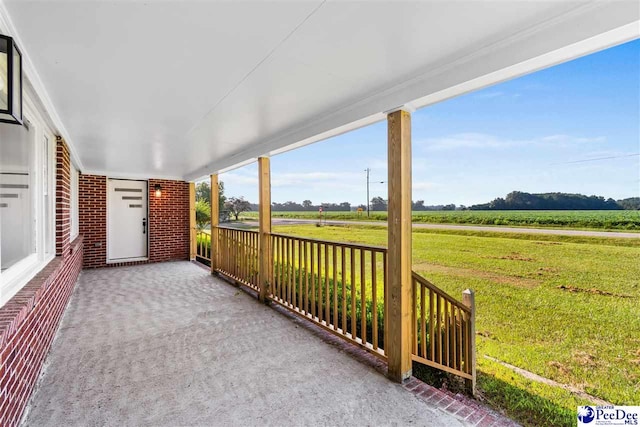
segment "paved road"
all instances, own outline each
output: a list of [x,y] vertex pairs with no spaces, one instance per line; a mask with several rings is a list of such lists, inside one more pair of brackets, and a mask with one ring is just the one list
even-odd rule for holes
[[[626,232],[617,232],[581,230],[532,228],[510,227],[488,226],[459,225],[414,223],[412,227],[417,228],[451,230],[480,231],[533,234],[557,235],[572,236],[603,237],[640,239],[640,233]],[[342,225],[346,224],[375,226],[386,227],[388,223],[380,221],[356,221],[334,220],[327,220],[325,224],[334,225]],[[318,220],[302,219],[273,218],[273,225],[286,225],[316,223]]]

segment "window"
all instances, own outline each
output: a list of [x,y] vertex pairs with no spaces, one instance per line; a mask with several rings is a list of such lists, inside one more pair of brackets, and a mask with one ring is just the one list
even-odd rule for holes
[[53,136],[31,104],[25,98],[25,126],[0,123],[0,308],[53,258],[55,237],[54,184],[55,169]]
[[34,229],[35,220],[34,197],[35,180],[34,163],[35,133],[27,121],[25,126],[9,125],[0,125],[0,210],[1,240],[0,259],[1,271],[3,272],[36,251],[36,245]]

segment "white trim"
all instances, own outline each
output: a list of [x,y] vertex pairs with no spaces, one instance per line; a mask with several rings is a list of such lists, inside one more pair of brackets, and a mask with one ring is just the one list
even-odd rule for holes
[[[150,209],[151,197],[149,196],[150,188],[150,183],[148,178],[144,179],[122,178],[111,176],[106,176],[106,191],[105,195],[106,205],[106,213],[105,217],[106,221],[106,264],[141,261],[149,260],[151,248],[150,245]],[[141,257],[110,259],[110,253],[111,251],[109,238],[110,234],[110,229],[109,224],[110,200],[109,181],[112,180],[124,180],[140,182],[144,182],[146,185],[146,190],[145,194],[146,200],[146,241],[146,256]]]
[[0,292],[0,308],[10,300],[14,296],[50,262],[55,258],[55,255],[50,255],[41,260],[38,260],[38,254],[34,253],[14,265],[2,273],[2,288]]
[[[56,154],[56,142],[53,133],[43,118],[42,113],[31,97],[31,93],[25,92],[23,98],[24,117],[30,122],[31,127],[29,131],[34,133],[30,139],[33,151],[32,166],[33,191],[31,195],[33,203],[35,252],[26,257],[0,273],[0,308],[17,293],[46,266],[49,262],[55,258],[55,248],[56,218],[55,214],[56,188],[55,158]],[[46,156],[48,176],[47,180],[48,206],[44,202],[44,183],[43,166],[46,159],[42,156]],[[45,136],[49,139],[48,150],[45,154],[43,147],[43,141]],[[45,210],[48,211],[48,224],[44,224]]]
[[22,52],[24,84],[25,90],[31,87],[37,100],[42,106],[48,117],[50,123],[50,127],[53,127],[56,133],[63,137],[69,149],[72,160],[81,170],[83,167],[82,162],[69,133],[63,123],[49,95],[41,78],[29,56],[28,51],[10,17],[3,0],[0,0],[0,32],[10,35],[15,39]]
[[80,174],[87,175],[103,176],[109,179],[135,180],[137,181],[147,181],[150,179],[166,180],[179,181],[184,181],[184,177],[179,176],[167,175],[156,175],[150,176],[147,174],[125,173],[119,173],[109,172],[98,170],[83,170]]
[[116,259],[112,260],[108,259],[105,264],[117,264],[134,262],[147,261],[149,260],[149,257],[139,257],[135,258],[128,258]]

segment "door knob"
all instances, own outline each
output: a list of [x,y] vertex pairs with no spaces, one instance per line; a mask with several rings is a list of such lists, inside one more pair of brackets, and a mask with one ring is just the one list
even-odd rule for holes
[[146,229],[147,225],[146,218],[143,218],[142,222],[143,230],[143,234],[146,234]]

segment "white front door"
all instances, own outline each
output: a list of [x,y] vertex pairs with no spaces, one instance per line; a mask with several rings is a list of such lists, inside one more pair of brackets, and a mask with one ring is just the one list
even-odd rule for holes
[[148,257],[147,247],[148,241],[148,183],[145,181],[108,179],[108,260],[116,262]]

